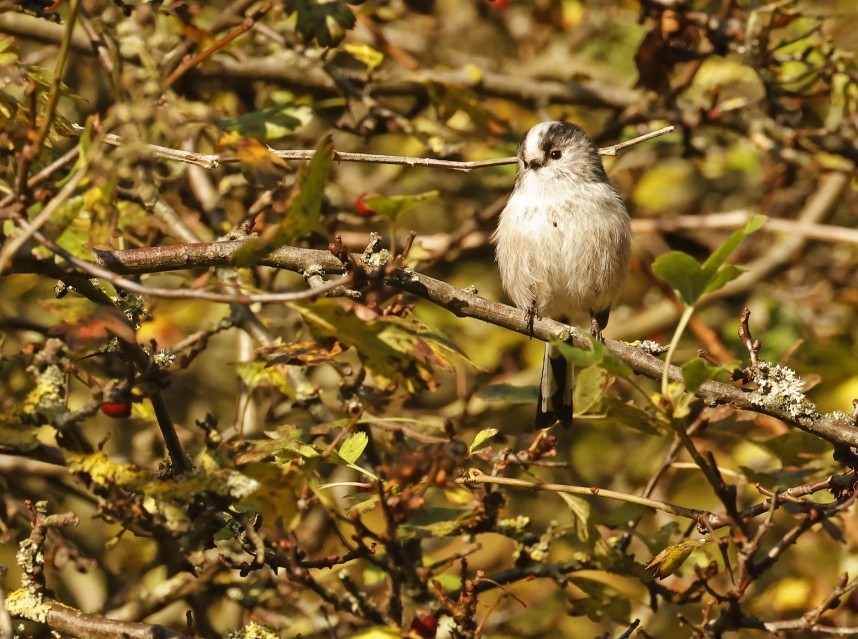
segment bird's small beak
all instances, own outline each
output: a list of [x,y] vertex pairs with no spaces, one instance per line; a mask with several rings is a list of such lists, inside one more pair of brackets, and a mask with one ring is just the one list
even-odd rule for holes
[[532,170],[537,170],[543,166],[543,163],[539,160],[533,160],[529,161],[525,161],[525,167]]

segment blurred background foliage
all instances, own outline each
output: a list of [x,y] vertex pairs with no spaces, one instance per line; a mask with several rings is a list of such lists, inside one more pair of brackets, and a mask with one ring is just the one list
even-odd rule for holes
[[[632,374],[608,359],[579,371],[575,428],[538,437],[531,426],[543,343],[487,322],[464,319],[372,280],[359,297],[262,305],[139,296],[104,278],[91,285],[50,247],[91,262],[97,253],[259,236],[267,249],[285,244],[324,250],[336,239],[359,256],[375,231],[394,256],[417,234],[401,264],[455,286],[503,301],[489,237],[514,181],[514,165],[464,172],[374,163],[285,161],[265,149],[318,149],[390,155],[477,161],[514,155],[520,135],[542,119],[574,120],[604,147],[670,124],[677,131],[605,158],[606,169],[627,202],[636,236],[633,273],[605,336],[616,339],[670,341],[683,306],[651,267],[655,257],[680,249],[702,262],[755,213],[770,219],[731,256],[746,272],[700,303],[673,359],[683,365],[704,349],[728,370],[748,366],[749,351],[736,333],[745,306],[761,359],[796,369],[819,411],[850,411],[858,392],[858,240],[855,191],[858,9],[852,0],[706,1],[477,0],[141,2],[83,0],[0,4],[0,186],[3,248],[0,252],[2,558],[8,592],[34,571],[16,563],[16,546],[41,528],[34,503],[79,516],[78,527],[51,528],[43,540],[49,596],[92,616],[164,625],[200,637],[264,631],[254,621],[280,636],[659,637],[845,634],[857,625],[853,455],[834,461],[832,444],[764,414],[703,405],[686,390]],[[242,293],[303,289],[301,275],[259,265],[260,244],[238,263],[186,269],[158,268],[158,256],[129,277],[148,287]],[[617,491],[618,499],[455,481],[466,471]],[[717,529],[622,498],[639,494],[694,509],[744,515]],[[27,623],[24,635],[108,633],[55,611],[45,624]],[[207,168],[164,158],[151,145],[238,160]],[[781,509],[746,514],[770,492],[817,486]],[[46,241],[22,230],[37,222]],[[178,450],[163,437],[175,425]]]

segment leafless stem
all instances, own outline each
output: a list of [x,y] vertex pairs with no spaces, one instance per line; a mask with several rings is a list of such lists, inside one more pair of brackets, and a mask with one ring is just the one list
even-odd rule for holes
[[[511,157],[472,161],[457,161],[418,157],[396,156],[335,151],[334,156],[335,161],[357,162],[448,169],[467,173],[477,169],[517,163],[517,157]],[[156,157],[187,163],[209,169],[213,169],[223,164],[239,162],[239,157],[219,154],[201,154],[151,144],[147,146]],[[672,125],[656,131],[645,134],[613,146],[599,150],[602,155],[615,156],[620,149],[669,133],[675,129]],[[269,148],[271,153],[284,160],[309,160],[314,156],[315,150],[277,150]],[[125,142],[120,136],[107,133],[103,138],[106,143],[116,146],[122,146]],[[79,133],[83,128],[76,124],[73,129]]]

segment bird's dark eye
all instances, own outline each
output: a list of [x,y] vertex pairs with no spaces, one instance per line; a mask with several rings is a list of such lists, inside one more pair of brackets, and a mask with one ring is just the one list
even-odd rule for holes
[[556,160],[560,159],[562,155],[562,151],[560,149],[556,148],[552,148],[549,152],[549,156],[552,160]]

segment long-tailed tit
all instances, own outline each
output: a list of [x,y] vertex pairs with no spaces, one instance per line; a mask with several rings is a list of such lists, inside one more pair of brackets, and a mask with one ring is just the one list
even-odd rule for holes
[[[621,197],[608,180],[596,146],[578,126],[562,122],[543,122],[530,129],[519,146],[516,183],[492,239],[496,246],[496,257],[504,289],[516,306],[535,315],[577,325],[589,323],[593,334],[599,336],[607,324],[611,308],[618,298],[629,270],[631,237],[629,217]],[[547,342],[544,358],[535,425],[545,428],[559,422],[565,427],[571,425],[573,413],[573,366]]]

